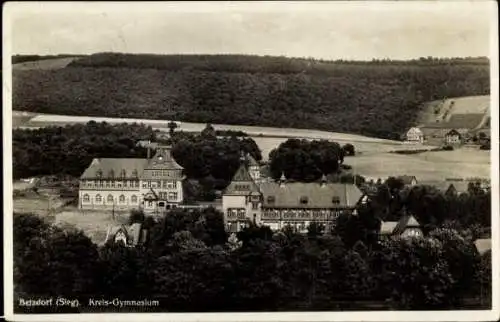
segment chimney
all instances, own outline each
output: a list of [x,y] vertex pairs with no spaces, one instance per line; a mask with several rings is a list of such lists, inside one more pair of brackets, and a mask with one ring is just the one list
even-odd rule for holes
[[286,178],[284,174],[284,173],[283,171],[279,181],[280,187],[284,187],[285,186]]

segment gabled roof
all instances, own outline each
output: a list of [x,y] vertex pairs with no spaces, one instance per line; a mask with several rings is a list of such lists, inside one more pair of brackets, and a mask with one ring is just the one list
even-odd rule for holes
[[[103,175],[99,178],[106,179],[118,178],[122,176],[121,175],[122,170],[125,170],[125,178],[130,179],[135,179],[141,176],[144,169],[147,163],[147,159],[131,158],[95,158],[81,176],[80,179],[94,179],[98,178],[98,172],[101,171]],[[114,176],[111,174],[114,173]],[[135,174],[134,169],[136,172]]]
[[421,227],[417,220],[411,215],[403,215],[398,222],[398,223],[393,232],[395,234],[401,234],[408,228],[419,228]]
[[105,243],[109,242],[107,241],[113,241],[114,243],[114,239],[116,235],[119,231],[123,231],[127,239],[129,238],[128,235],[128,233],[126,227],[123,225],[118,225],[114,226],[108,227],[107,235],[106,236]]
[[381,223],[380,234],[385,235],[391,235],[398,224],[398,222],[396,221],[386,221]]
[[128,231],[131,244],[135,246],[139,244],[142,230],[142,225],[139,223],[134,223],[129,227]]
[[421,129],[417,127],[414,127],[410,128],[407,132],[407,134],[423,134]]
[[244,164],[241,164],[233,177],[231,182],[226,188],[223,194],[228,195],[248,195],[252,194],[261,193],[259,188],[250,175],[247,168]]
[[413,180],[416,180],[416,177],[414,176],[402,175],[404,176],[398,176],[397,178],[403,181],[403,183],[407,185],[412,183]]
[[171,150],[169,146],[158,146],[155,156],[150,159],[147,164],[145,168],[149,170],[155,169],[170,170],[183,170],[183,167],[179,165],[171,155]]
[[258,166],[260,166],[258,162],[253,157],[250,153],[247,153],[246,157],[247,161],[249,167]]
[[[322,185],[319,183],[303,183],[297,182],[291,183],[287,183],[282,186],[278,183],[274,182],[264,182],[260,184],[260,189],[263,195],[263,207],[278,208],[294,208],[301,209],[305,208],[309,209],[320,208],[354,208],[360,200],[363,194],[357,186],[352,184],[326,183]],[[307,204],[303,204],[301,200],[304,196],[308,199]]]
[[447,133],[446,132],[446,136],[454,136],[456,135],[461,136],[461,135],[457,130],[453,129],[451,130]]

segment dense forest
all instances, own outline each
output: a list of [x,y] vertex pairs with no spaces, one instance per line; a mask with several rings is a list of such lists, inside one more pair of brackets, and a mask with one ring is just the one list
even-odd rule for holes
[[489,61],[485,59],[423,59],[408,61],[383,61],[359,62],[339,61],[331,62],[311,59],[226,55],[209,56],[205,55],[140,55],[104,53],[87,56],[72,62],[68,67],[56,70],[13,71],[13,110],[74,115],[168,119],[194,122],[305,128],[354,133],[386,138],[397,139],[416,119],[422,103],[447,97],[489,94]]
[[221,214],[213,209],[189,212],[175,210],[158,221],[145,220],[144,224],[150,231],[148,242],[143,247],[131,248],[115,245],[97,246],[79,231],[66,231],[50,226],[34,215],[14,214],[14,272],[15,296],[32,297],[67,297],[79,299],[82,306],[67,309],[74,312],[90,310],[85,307],[89,297],[98,298],[113,298],[118,296],[122,300],[144,298],[159,300],[160,306],[144,309],[168,312],[233,311],[279,311],[374,309],[365,304],[377,304],[380,309],[461,309],[465,300],[479,298],[475,308],[491,307],[491,251],[481,256],[477,251],[470,237],[451,229],[433,229],[426,237],[411,239],[387,238],[377,242],[359,239],[348,229],[338,228],[330,234],[323,234],[312,224],[307,235],[296,234],[288,227],[274,234],[268,227],[256,227],[252,225],[230,238],[225,234]]

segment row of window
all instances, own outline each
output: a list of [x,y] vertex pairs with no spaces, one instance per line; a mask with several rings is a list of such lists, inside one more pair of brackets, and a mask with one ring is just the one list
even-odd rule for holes
[[150,188],[157,188],[172,189],[176,189],[177,187],[177,181],[163,180],[156,180],[152,181],[143,181],[142,183],[142,187],[143,189]]
[[[302,196],[299,200],[300,204],[307,205],[309,202],[309,198],[306,196]],[[268,196],[267,199],[266,198],[268,204],[274,204],[276,200],[275,196]],[[337,196],[333,196],[332,199],[332,203],[335,204],[339,204],[340,202],[340,198]]]
[[139,181],[135,180],[115,181],[117,180],[99,180],[95,181],[91,180],[82,181],[83,187],[92,188],[128,188],[138,188],[139,186]]
[[[124,169],[122,169],[117,176],[123,178],[127,177],[127,171]],[[114,178],[116,174],[114,170],[110,170],[105,174],[110,178]],[[100,168],[98,171],[97,169],[96,175],[98,178],[102,178],[104,174],[104,173]],[[131,173],[132,175],[132,177],[138,177],[138,171],[134,169]]]
[[151,173],[153,177],[168,176],[172,176],[173,172],[172,171],[164,170],[155,170]]
[[[99,194],[98,193],[95,197],[95,201],[96,203],[100,203],[103,201],[103,197]],[[121,205],[122,204],[126,202],[126,198],[124,195],[120,195],[118,199],[118,201]],[[113,203],[114,201],[114,196],[110,194],[110,195],[107,196],[106,201],[109,203]],[[90,197],[88,194],[84,194],[83,197],[83,202],[90,202]],[[132,195],[131,198],[131,203],[136,203],[138,202],[138,198],[136,195]]]
[[164,200],[177,200],[178,194],[177,192],[167,192],[169,193],[164,192],[160,192],[158,193],[159,199]]

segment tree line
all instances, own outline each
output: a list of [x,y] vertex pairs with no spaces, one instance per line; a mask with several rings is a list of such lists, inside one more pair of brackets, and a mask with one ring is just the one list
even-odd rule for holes
[[326,62],[308,59],[295,59],[280,57],[262,57],[229,55],[209,56],[186,56],[132,55],[103,53],[76,59],[66,68],[55,70],[13,71],[13,109],[26,111],[74,115],[168,119],[193,122],[284,127],[307,128],[360,134],[384,138],[397,139],[414,123],[424,102],[451,97],[489,94],[489,62],[481,60],[417,60],[405,62]]
[[375,243],[366,243],[359,240],[351,244],[344,243],[346,233],[339,229],[331,234],[321,234],[312,226],[307,235],[297,234],[287,227],[275,234],[267,227],[250,226],[229,238],[224,231],[222,214],[212,209],[190,212],[176,209],[158,221],[144,219],[143,224],[149,231],[149,239],[143,247],[130,248],[119,244],[95,245],[82,232],[61,229],[47,224],[32,214],[14,214],[14,279],[16,296],[66,296],[80,299],[83,304],[88,297],[127,299],[146,298],[160,300],[160,306],[152,309],[165,312],[284,311],[363,309],[363,303],[378,303],[384,309],[458,309],[466,299],[480,297],[483,310],[491,305],[491,253],[479,255],[470,239],[451,229],[436,229],[428,233],[426,237],[412,239],[388,238]]

